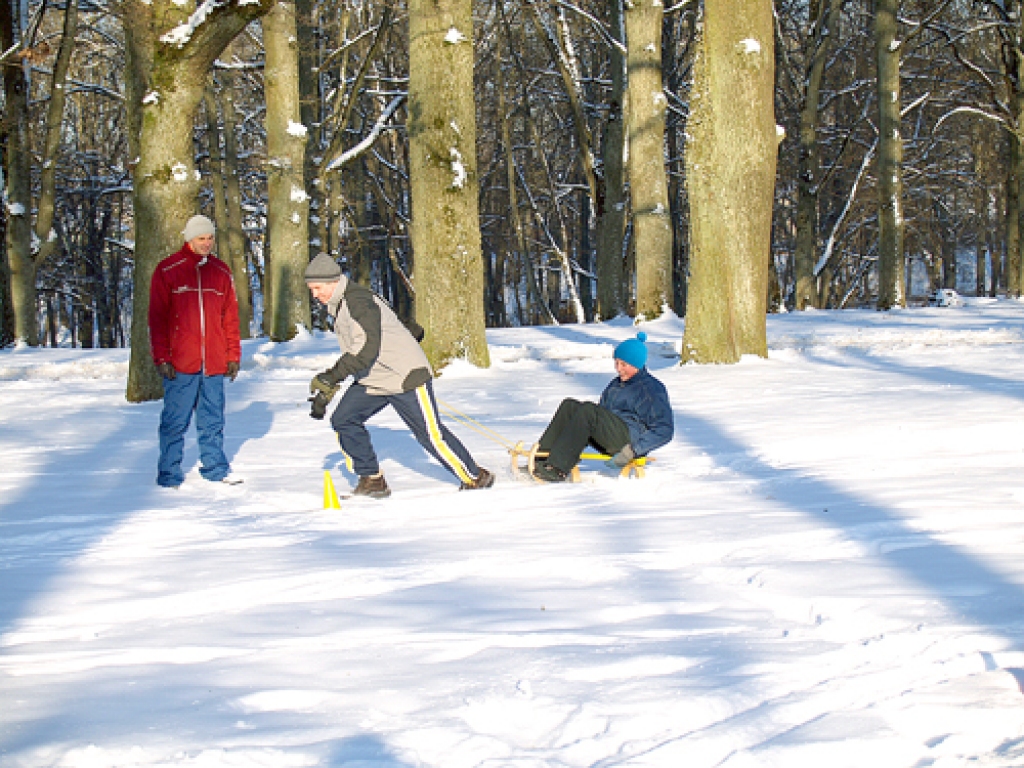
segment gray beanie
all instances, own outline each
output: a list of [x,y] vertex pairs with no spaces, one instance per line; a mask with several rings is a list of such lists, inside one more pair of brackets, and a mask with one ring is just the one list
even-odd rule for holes
[[210,219],[203,215],[195,215],[189,219],[183,232],[185,242],[190,242],[195,239],[202,236],[215,234],[215,228],[214,224]]
[[311,261],[305,270],[304,276],[306,283],[324,283],[337,282],[341,276],[342,272],[340,267],[333,258],[324,253],[320,253]]

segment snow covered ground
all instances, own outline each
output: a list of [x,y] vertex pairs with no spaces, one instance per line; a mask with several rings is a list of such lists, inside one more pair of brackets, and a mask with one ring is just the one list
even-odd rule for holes
[[[587,471],[578,486],[542,486],[513,480],[504,446],[448,420],[498,483],[491,491],[462,493],[388,412],[377,418],[374,438],[395,496],[384,502],[344,502],[340,512],[322,509],[322,471],[330,468],[341,492],[351,483],[328,425],[310,420],[304,395],[310,375],[334,360],[334,341],[320,333],[285,344],[247,342],[242,375],[229,388],[227,448],[244,486],[223,488],[198,478],[194,438],[187,447],[188,480],[177,492],[154,486],[159,405],[124,402],[125,350],[9,350],[0,352],[0,765],[397,768],[728,767],[1024,766],[1024,303],[970,299],[964,307],[893,312],[811,312],[769,318],[770,356],[731,366],[677,366],[681,321],[671,317],[647,324],[654,372],[670,387],[677,431],[644,480],[619,481]],[[510,441],[534,441],[562,397],[596,398],[612,376],[611,349],[635,330],[621,323],[492,331],[490,370],[455,364],[437,383],[438,397]]]

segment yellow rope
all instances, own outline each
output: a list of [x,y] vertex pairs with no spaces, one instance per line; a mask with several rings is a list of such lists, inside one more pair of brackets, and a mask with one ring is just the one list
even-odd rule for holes
[[[489,428],[440,399],[435,397],[440,409],[447,415],[456,421],[501,445],[511,452],[516,449],[516,445],[495,431]],[[582,453],[580,459],[588,460],[599,460],[606,461],[612,457],[608,455],[593,453]],[[643,467],[646,463],[647,457],[639,457],[632,460],[635,465]]]
[[499,444],[508,450],[513,450],[515,446],[514,444],[495,431],[489,428],[440,399],[435,397],[436,401],[443,412],[458,422]]

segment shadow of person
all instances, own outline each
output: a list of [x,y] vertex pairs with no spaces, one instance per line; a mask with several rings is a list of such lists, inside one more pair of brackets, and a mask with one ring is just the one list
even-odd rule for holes
[[[390,459],[427,477],[442,481],[451,481],[452,475],[442,466],[423,448],[409,430],[403,427],[394,427],[373,425],[370,429],[374,447],[381,464]],[[336,470],[343,476],[354,484],[359,478],[351,469],[345,453],[340,450],[325,455],[322,469],[332,471]]]
[[249,441],[258,440],[268,435],[272,426],[274,418],[273,411],[268,403],[261,401],[250,401],[245,407],[239,410],[227,413],[224,440],[224,450],[229,462],[234,461],[244,444]]
[[377,768],[412,768],[412,764],[398,757],[379,734],[362,734],[343,739],[332,746],[325,764],[331,768],[337,768],[361,766],[373,766]]

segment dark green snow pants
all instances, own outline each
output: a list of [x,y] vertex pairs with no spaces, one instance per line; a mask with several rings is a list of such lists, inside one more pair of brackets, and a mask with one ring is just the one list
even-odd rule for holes
[[610,411],[592,402],[583,402],[573,399],[564,399],[539,440],[539,450],[550,452],[546,462],[566,474],[578,463],[580,455],[588,445],[592,445],[601,452],[611,455],[622,449],[630,440],[629,428],[622,419]]

